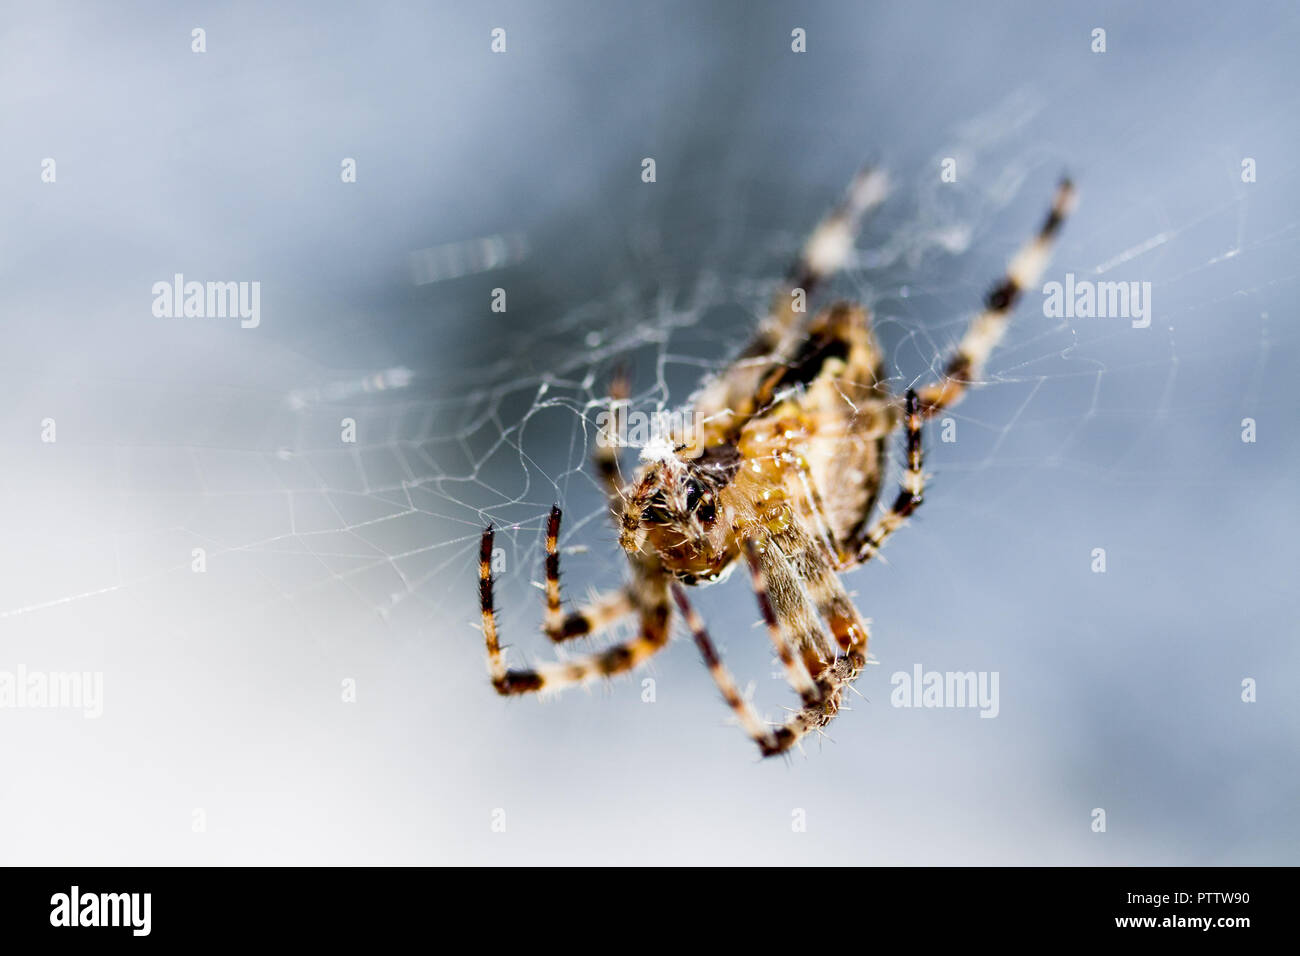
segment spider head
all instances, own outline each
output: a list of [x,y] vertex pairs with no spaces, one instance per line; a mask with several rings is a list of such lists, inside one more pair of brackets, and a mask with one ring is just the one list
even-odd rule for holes
[[675,453],[650,462],[625,497],[621,519],[620,545],[631,554],[648,547],[657,554],[667,570],[689,583],[714,577],[735,559],[736,551],[729,523],[725,518],[725,490],[739,469],[739,455],[733,446],[716,446],[691,459]]

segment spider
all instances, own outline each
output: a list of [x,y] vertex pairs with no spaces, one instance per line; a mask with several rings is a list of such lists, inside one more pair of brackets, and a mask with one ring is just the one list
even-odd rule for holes
[[[765,757],[785,753],[811,733],[819,733],[838,714],[844,693],[867,665],[869,631],[838,575],[869,561],[923,502],[922,429],[923,421],[956,403],[978,382],[1023,290],[1037,283],[1063,222],[1074,206],[1075,190],[1068,178],[1060,181],[1049,213],[1035,236],[1015,255],[948,360],[940,379],[897,398],[890,392],[866,308],[839,301],[808,317],[802,303],[847,261],[863,216],[883,202],[888,190],[885,173],[868,167],[855,177],[841,202],[815,227],[749,345],[691,398],[692,422],[701,423],[646,446],[632,480],[622,483],[616,444],[610,437],[597,443],[594,465],[606,489],[631,572],[628,584],[566,613],[562,606],[557,545],[562,510],[553,507],[546,526],[544,633],[556,644],[602,631],[631,615],[640,623],[634,638],[588,656],[521,669],[507,669],[501,649],[493,600],[492,525],[482,532],[479,573],[481,616],[491,683],[501,696],[547,691],[629,672],[668,645],[675,603],[718,688],[743,729]],[[718,581],[742,562],[749,568],[760,614],[786,677],[802,705],[781,724],[768,725],[739,691],[687,595],[686,587]],[[905,432],[906,462],[898,494],[873,522],[891,436],[901,424]],[[608,390],[612,415],[623,415],[629,393],[628,377],[618,374]]]

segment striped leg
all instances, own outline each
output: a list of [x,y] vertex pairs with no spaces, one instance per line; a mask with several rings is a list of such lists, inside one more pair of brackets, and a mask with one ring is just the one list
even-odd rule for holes
[[[843,691],[865,667],[869,634],[838,578],[821,543],[793,527],[782,535],[781,543],[771,539],[763,547],[749,541],[747,550],[763,615],[792,681],[803,697],[803,708],[776,729],[766,726],[736,690],[735,684],[680,586],[674,585],[673,593],[713,678],[743,728],[766,757],[788,751],[805,736],[826,726],[839,711]],[[845,653],[828,664],[833,652],[824,659],[809,653],[811,636],[800,641],[807,670],[798,669],[784,636],[787,630],[797,637],[814,625],[811,610],[798,578],[806,579],[811,597]],[[811,687],[798,678],[813,670]]]
[[621,477],[619,467],[619,442],[624,434],[628,400],[630,395],[630,378],[625,369],[620,368],[615,373],[610,383],[608,394],[610,416],[609,427],[597,435],[597,445],[593,457],[595,467],[617,516],[621,499]]
[[843,654],[856,655],[865,661],[870,634],[840,581],[834,559],[823,543],[794,523],[774,536],[774,546],[767,548],[764,570],[786,566],[795,581],[804,582],[799,590],[777,589],[774,607],[777,618],[782,621],[797,620],[802,612],[801,602],[806,606],[810,601],[826,624]]
[[480,607],[490,676],[494,687],[500,695],[522,694],[586,683],[597,677],[608,677],[631,670],[667,645],[670,634],[670,610],[663,575],[646,573],[642,580],[635,583],[637,594],[628,600],[640,611],[640,632],[636,638],[603,651],[566,662],[551,662],[527,669],[507,669],[499,641],[494,602],[491,562],[494,529],[489,525],[483,532],[480,553]]
[[690,628],[694,640],[722,696],[735,715],[742,729],[758,745],[761,756],[768,757],[787,752],[808,734],[818,731],[833,720],[840,708],[843,691],[858,676],[865,664],[865,658],[857,652],[838,659],[823,671],[816,681],[818,694],[817,699],[806,702],[801,710],[775,728],[768,726],[738,691],[734,679],[725,667],[702,622],[687,599],[684,589],[679,584],[673,584],[673,595]]
[[[593,635],[638,609],[636,589],[629,587],[601,595],[585,606],[565,614],[561,610],[561,594],[559,572],[558,537],[562,515],[558,506],[553,506],[548,521],[546,543],[545,613],[543,630],[552,641],[558,643],[578,637]],[[593,461],[612,508],[612,514],[617,526],[622,498],[619,464],[619,438],[623,435],[627,400],[630,394],[630,379],[625,369],[615,371],[609,387],[610,421],[598,436]],[[641,558],[632,557],[635,576],[644,576]]]
[[927,418],[957,403],[969,387],[981,378],[987,359],[1006,331],[1011,313],[1025,289],[1036,285],[1047,263],[1055,239],[1064,221],[1074,208],[1077,193],[1069,179],[1063,179],[1058,187],[1051,210],[1036,236],[1017,253],[1010,263],[1006,275],[988,295],[983,310],[972,322],[946,366],[943,381],[928,385],[920,390],[922,413]]
[[724,665],[701,620],[686,596],[684,588],[675,582],[672,586],[673,596],[686,621],[694,640],[719,691],[736,716],[740,725],[745,732],[758,746],[764,757],[778,752],[778,742],[775,735],[766,725],[751,705],[740,695],[733,678]]
[[854,653],[837,659],[817,680],[821,695],[817,701],[806,705],[769,733],[773,742],[771,747],[763,752],[764,757],[787,752],[809,734],[820,731],[834,719],[840,708],[844,691],[858,677],[865,665],[865,658]]
[[802,289],[806,297],[810,297],[819,286],[844,266],[853,250],[853,246],[863,218],[883,202],[888,192],[888,179],[883,170],[867,167],[858,172],[841,200],[810,234],[785,286],[777,292],[765,322],[761,325],[755,346],[766,346],[764,354],[778,350],[791,334],[798,331],[800,313],[793,310],[793,291]]
[[562,608],[559,564],[558,541],[562,512],[558,506],[553,506],[548,519],[546,539],[544,632],[553,642],[559,643],[579,637],[594,635],[637,609],[636,594],[632,588],[622,588],[599,596],[585,606],[564,614]]
[[551,641],[557,644],[580,637],[595,636],[637,610],[637,605],[630,589],[621,588],[596,596],[591,602],[568,613],[559,616],[558,624],[548,621],[544,627],[544,631]]
[[859,541],[852,544],[856,550],[855,559],[840,570],[865,563],[877,554],[889,536],[899,529],[923,501],[924,483],[922,444],[923,415],[917,393],[909,389],[906,400],[907,465],[898,495],[888,510],[864,533]]
[[[616,528],[620,527],[623,498],[622,480],[619,466],[620,440],[624,434],[631,380],[626,367],[620,366],[613,374],[607,391],[610,415],[608,427],[599,434],[593,457],[594,465],[603,485],[611,507],[611,514]],[[576,636],[593,634],[638,608],[638,593],[636,587],[628,587],[599,597],[588,605],[570,613],[556,626],[557,618],[552,614],[547,632],[553,641],[559,642]],[[646,570],[644,559],[637,555],[629,555],[634,579],[644,579],[653,573]],[[556,557],[556,574],[558,578],[558,557]],[[548,534],[548,548],[552,540]]]
[[615,620],[632,609],[626,595],[618,592],[596,601],[588,608],[578,610],[566,615],[562,610],[559,568],[558,538],[562,516],[561,508],[553,506],[548,519],[546,537],[544,632],[556,643],[593,633],[601,621],[607,618]]
[[[761,384],[769,377],[774,365],[783,365],[793,358],[802,338],[808,297],[847,262],[861,223],[867,214],[883,202],[888,192],[887,175],[882,171],[867,166],[856,175],[841,202],[818,224],[804,244],[800,256],[775,294],[754,338],[745,348],[728,373],[709,382],[694,399],[695,408],[702,417],[707,418],[729,414],[738,428],[761,407],[756,399]],[[795,310],[795,295],[801,289],[803,293],[803,309]]]
[[[781,536],[781,544],[796,575],[805,582],[809,596],[844,653],[816,675],[817,696],[772,732],[775,746],[770,753],[781,753],[789,750],[809,734],[819,731],[831,722],[839,711],[844,690],[857,678],[866,665],[870,633],[844,588],[830,555],[819,541],[794,526]],[[778,619],[786,613],[778,601],[776,609]]]

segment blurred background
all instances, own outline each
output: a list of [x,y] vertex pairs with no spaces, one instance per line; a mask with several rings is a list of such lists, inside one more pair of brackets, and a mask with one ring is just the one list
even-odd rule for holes
[[[1297,433],[1297,13],[1291,4],[1096,4],[1078,13],[1035,4],[679,3],[56,5],[11,11],[0,28],[0,242],[2,246],[0,671],[102,673],[102,717],[67,709],[0,707],[0,861],[17,864],[269,863],[1286,864],[1300,863]],[[793,760],[760,762],[727,713],[689,641],[680,639],[635,678],[545,701],[499,699],[487,684],[476,617],[476,548],[483,523],[497,522],[500,618],[514,664],[554,655],[540,634],[541,523],[553,501],[565,507],[564,578],[571,597],[619,582],[624,564],[587,464],[604,382],[620,362],[635,371],[637,410],[673,407],[742,344],[804,236],[865,160],[890,169],[895,189],[832,291],[869,303],[898,389],[931,376],[1013,251],[1039,224],[1058,176],[1069,171],[1083,197],[1046,275],[1151,283],[1153,320],[1047,318],[1031,289],[981,388],[952,413],[954,442],[927,433],[928,503],[879,561],[845,579],[873,624],[875,658],[849,711]],[[773,719],[797,701],[774,671],[747,583],[738,577],[695,598],[733,669]],[[914,669],[999,674],[999,712],[891,707],[891,674]],[[261,320],[155,317],[153,283],[186,280],[260,282]]]

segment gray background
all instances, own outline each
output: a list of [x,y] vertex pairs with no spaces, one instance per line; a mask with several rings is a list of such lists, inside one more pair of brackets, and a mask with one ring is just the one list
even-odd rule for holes
[[[1297,18],[1290,4],[1103,4],[1075,13],[1029,4],[546,4],[61,5],[9,11],[0,30],[0,191],[3,292],[0,668],[103,671],[105,713],[0,709],[0,860],[13,863],[1294,863],[1298,862],[1296,495]],[[927,438],[933,482],[923,512],[875,565],[847,578],[876,632],[863,696],[804,757],[760,763],[726,714],[688,641],[675,642],[646,675],[550,701],[500,701],[485,682],[474,597],[477,531],[489,517],[503,525],[502,623],[516,661],[552,654],[538,633],[541,519],[554,500],[566,507],[566,582],[572,594],[617,582],[621,561],[585,464],[601,381],[617,360],[635,367],[639,409],[678,402],[743,339],[804,233],[868,157],[892,169],[896,194],[859,239],[860,260],[835,287],[870,303],[899,388],[929,375],[1068,169],[1083,193],[1049,273],[1152,282],[1156,320],[1143,331],[1115,319],[1050,320],[1029,294],[983,388],[955,411],[956,443]],[[731,665],[773,717],[795,700],[776,680],[746,582],[738,578],[697,598]],[[179,271],[194,279],[261,281],[263,324],[153,318],[151,285]],[[890,707],[890,673],[924,668],[999,672],[1001,715]],[[415,286],[408,267],[412,250],[507,232],[527,236],[528,258],[492,273]],[[348,387],[395,366],[413,373],[406,388],[364,394]],[[939,183],[939,160],[958,158],[958,183]],[[356,446],[339,442],[341,418],[359,422]],[[508,288],[508,313],[487,309],[495,286]],[[358,183],[340,183],[341,158],[357,159]],[[789,52],[794,26],[808,30],[808,53]],[[507,54],[488,52],[495,26],[507,28]],[[656,157],[658,182],[639,181],[642,157]],[[1108,52],[1089,52],[1093,27],[1107,29]],[[189,51],[194,26],[207,30],[208,53]],[[1094,547],[1107,549],[1108,573],[1090,573]],[[1258,420],[1258,442],[1241,443],[1242,418]],[[1258,183],[1239,181],[1245,156],[1258,162]],[[57,160],[57,183],[39,181],[44,157]],[[1090,832],[1094,807],[1108,811],[1107,833]],[[42,419],[56,419],[58,442],[40,442]],[[1258,703],[1239,700],[1246,677],[1259,682]],[[357,681],[357,703],[340,702],[342,680]],[[207,572],[191,571],[192,548],[206,549]]]

